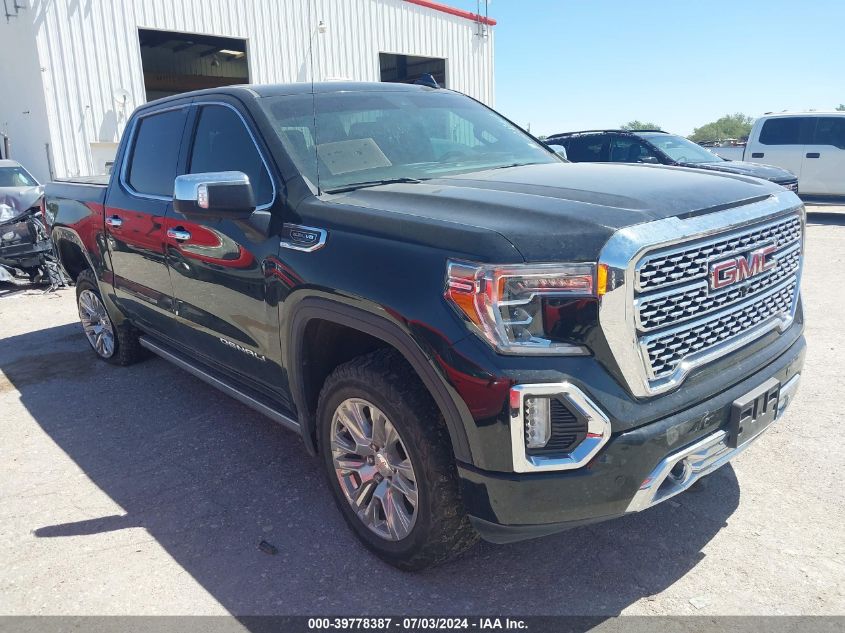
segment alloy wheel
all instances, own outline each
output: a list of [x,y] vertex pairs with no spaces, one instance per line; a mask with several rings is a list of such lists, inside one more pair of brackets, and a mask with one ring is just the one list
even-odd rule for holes
[[104,305],[96,293],[86,288],[79,294],[78,307],[80,318],[86,337],[98,355],[104,358],[110,358],[115,352],[115,340],[113,327]]
[[414,470],[405,445],[396,428],[383,412],[370,402],[356,397],[341,402],[333,414],[331,429],[331,449],[334,468],[343,493],[361,522],[381,538],[392,541],[399,541],[409,535],[416,521],[419,497]]

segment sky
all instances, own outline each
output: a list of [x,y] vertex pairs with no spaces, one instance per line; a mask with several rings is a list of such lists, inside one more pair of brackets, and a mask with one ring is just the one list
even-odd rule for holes
[[[828,111],[845,102],[845,0],[491,0],[488,15],[495,19],[495,108],[536,135],[618,126],[634,119],[656,123],[668,131],[688,135],[693,129],[727,114],[740,112],[755,117],[770,111],[819,109]],[[444,0],[449,4],[475,12],[477,0]]]

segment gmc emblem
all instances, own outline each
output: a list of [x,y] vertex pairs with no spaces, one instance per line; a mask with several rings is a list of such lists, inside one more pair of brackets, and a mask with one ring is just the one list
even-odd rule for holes
[[724,260],[711,265],[709,279],[711,290],[717,290],[738,283],[773,269],[777,266],[777,260],[770,256],[776,251],[774,244],[756,249],[746,256],[740,256]]

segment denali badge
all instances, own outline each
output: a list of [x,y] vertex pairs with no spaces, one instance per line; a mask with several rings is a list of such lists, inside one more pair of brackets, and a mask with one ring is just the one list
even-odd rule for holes
[[263,362],[267,360],[266,357],[253,351],[238,344],[223,338],[219,337],[220,342],[232,348],[244,353],[257,359]]
[[740,256],[720,261],[711,265],[709,279],[711,290],[717,290],[738,283],[772,269],[777,266],[777,260],[770,256],[776,251],[774,244],[753,250],[746,256]]

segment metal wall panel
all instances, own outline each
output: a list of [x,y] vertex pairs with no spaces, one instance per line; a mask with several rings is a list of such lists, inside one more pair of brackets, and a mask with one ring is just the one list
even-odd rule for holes
[[[31,0],[29,8],[22,11],[20,19],[34,27],[43,84],[55,175],[59,177],[92,174],[91,143],[117,141],[132,110],[146,100],[137,28],[146,28],[246,38],[251,81],[263,83],[316,81],[340,78],[369,81],[379,81],[379,52],[447,58],[447,85],[491,105],[493,101],[493,28],[487,38],[479,36],[476,22],[396,0]],[[114,96],[123,91],[129,92],[125,103]],[[324,34],[317,30],[320,20],[327,26]]]

